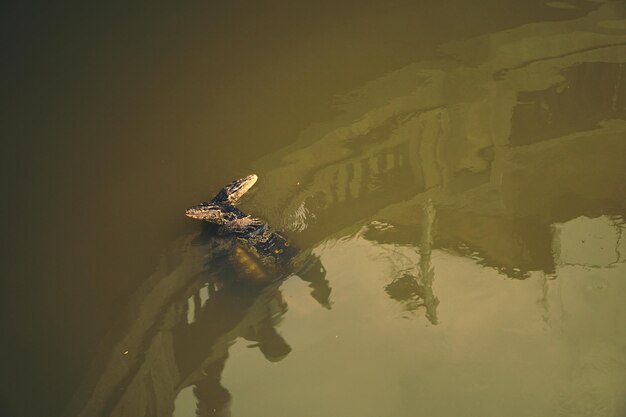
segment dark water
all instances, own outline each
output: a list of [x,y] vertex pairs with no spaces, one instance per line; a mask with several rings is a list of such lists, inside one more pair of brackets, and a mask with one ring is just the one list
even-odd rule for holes
[[[0,414],[10,416],[417,416],[626,416],[626,82],[626,8],[622,2],[568,0],[563,2],[325,2],[312,4],[232,2],[178,5],[14,4],[1,8],[2,168],[2,385]],[[260,291],[232,283],[237,277],[236,259],[216,255],[216,239],[182,214],[189,205],[212,197],[227,181],[255,172],[260,181],[244,198],[242,209],[264,219],[290,237],[308,261],[284,279]]]

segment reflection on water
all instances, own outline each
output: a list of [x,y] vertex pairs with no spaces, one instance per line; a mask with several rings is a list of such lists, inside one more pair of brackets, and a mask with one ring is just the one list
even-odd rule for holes
[[[221,383],[221,376],[228,358],[231,345],[239,338],[246,341],[248,348],[258,349],[267,361],[276,362],[285,358],[292,349],[276,328],[288,309],[280,289],[282,280],[262,289],[241,283],[229,258],[234,249],[225,239],[205,232],[193,238],[178,242],[157,273],[148,280],[137,293],[133,308],[134,317],[122,331],[121,337],[98,358],[103,366],[86,385],[69,412],[87,416],[98,415],[123,416],[147,415],[151,416],[172,415],[176,403],[179,415],[191,415],[194,410],[181,411],[180,395],[188,395],[190,386],[195,411],[197,416],[230,415],[231,394]],[[303,267],[298,269],[297,275],[312,288],[311,297],[328,309],[330,291],[323,267],[316,256],[309,256]]]
[[[434,270],[431,264],[431,258],[433,243],[434,225],[436,214],[432,200],[428,200],[423,208],[423,212],[421,236],[419,247],[419,261],[413,274],[410,267],[401,271],[401,275],[388,284],[385,289],[389,296],[405,304],[407,310],[414,310],[423,305],[426,310],[426,316],[432,324],[437,324],[437,313],[436,309],[439,301],[433,292]],[[390,255],[390,258],[401,256],[399,252],[397,255]],[[369,233],[369,239],[376,237]]]
[[[497,267],[509,275],[519,277],[532,270],[552,271],[554,267],[550,252],[550,224],[583,214],[594,216],[623,212],[625,195],[623,160],[625,150],[622,138],[626,125],[626,80],[623,75],[626,52],[625,32],[601,30],[606,22],[616,22],[622,7],[612,2],[584,18],[562,23],[536,24],[445,46],[454,60],[410,65],[373,82],[354,94],[352,107],[346,104],[338,120],[303,131],[300,142],[259,164],[266,179],[254,204],[279,224],[283,212],[300,214],[284,224],[305,231],[300,238],[310,243],[344,228],[354,228],[356,221],[383,220],[397,225],[421,227],[421,207],[432,198],[438,214],[437,242],[461,253],[481,255],[486,265]],[[404,95],[388,95],[398,83],[407,85]]]
[[[215,253],[214,237],[172,245],[178,260],[171,266],[167,260],[138,292],[131,308],[133,318],[95,363],[93,372],[68,409],[67,415],[177,415],[407,416],[412,415],[467,416],[619,416],[626,412],[626,311],[623,300],[626,295],[626,140],[626,19],[622,4],[609,2],[579,19],[532,24],[442,46],[445,59],[411,64],[370,82],[341,101],[336,118],[303,130],[297,142],[256,162],[259,190],[242,204],[251,212],[290,232],[297,245],[312,253],[309,263],[294,273],[303,279],[288,279],[259,291],[235,283],[232,263]],[[561,8],[570,3],[552,2],[551,7]]]

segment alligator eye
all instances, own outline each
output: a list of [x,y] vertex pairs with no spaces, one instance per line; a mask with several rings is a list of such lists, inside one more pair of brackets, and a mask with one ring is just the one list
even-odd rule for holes
[[274,253],[279,254],[283,252],[283,250],[281,249],[276,249],[274,252]]
[[287,247],[291,245],[290,244],[289,242],[285,242],[284,245],[285,246]]

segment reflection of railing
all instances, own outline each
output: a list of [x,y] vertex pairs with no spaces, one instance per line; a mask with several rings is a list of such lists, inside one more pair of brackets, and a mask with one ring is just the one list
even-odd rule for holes
[[294,198],[302,199],[304,206],[315,215],[314,221],[307,219],[314,224],[345,222],[356,217],[362,218],[372,214],[389,203],[402,200],[423,191],[423,184],[414,176],[405,152],[406,144],[401,143],[379,149],[376,154],[359,155],[337,164],[321,168],[308,183],[305,179],[302,183],[303,192]]
[[420,233],[421,237],[419,243],[419,260],[418,265],[406,268],[400,271],[400,275],[392,280],[384,289],[391,298],[403,304],[406,310],[411,311],[424,307],[426,311],[426,318],[434,325],[438,324],[437,308],[439,301],[433,290],[433,286],[435,275],[431,260],[435,231],[436,210],[432,200],[428,200],[422,208],[422,227]]
[[432,287],[434,280],[434,269],[431,264],[431,257],[434,240],[434,228],[436,213],[432,200],[428,200],[423,209],[423,222],[422,235],[420,243],[420,260],[419,267],[420,273],[418,283],[419,293],[424,302],[427,311],[426,316],[432,324],[438,324],[437,313],[437,307],[439,303],[438,298],[434,295]]

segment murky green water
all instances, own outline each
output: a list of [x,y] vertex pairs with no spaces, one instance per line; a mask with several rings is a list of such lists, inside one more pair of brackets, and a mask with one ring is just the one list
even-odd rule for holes
[[[9,107],[3,114],[4,162],[2,317],[2,415],[13,416],[387,416],[625,416],[626,408],[626,8],[622,2],[558,2],[411,3],[401,2],[298,5],[278,3],[134,8],[60,8],[16,6],[4,13],[2,43],[8,63],[3,80]],[[217,238],[183,215],[188,206],[212,197],[226,182],[253,172],[260,178],[240,207],[283,231],[301,250],[306,264],[262,291],[238,284],[237,260],[216,253]]]

